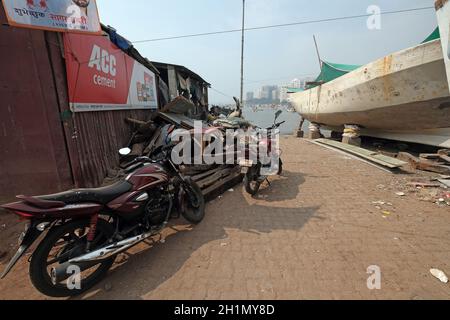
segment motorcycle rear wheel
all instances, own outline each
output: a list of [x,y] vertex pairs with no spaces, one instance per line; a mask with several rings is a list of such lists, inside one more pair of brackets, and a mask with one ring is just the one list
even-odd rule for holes
[[[30,264],[29,272],[31,281],[35,288],[46,296],[55,297],[68,297],[80,295],[90,289],[104,278],[114,262],[115,257],[106,260],[81,273],[80,277],[87,276],[81,279],[79,288],[69,289],[68,285],[64,283],[53,284],[51,277],[51,272],[49,269],[51,265],[61,264],[84,253],[83,250],[87,241],[86,234],[81,234],[89,229],[90,220],[78,220],[62,225],[51,230],[46,236],[33,254]],[[97,226],[95,244],[91,251],[97,249],[106,244],[107,240],[113,235],[114,229],[109,223],[99,218]],[[62,246],[51,260],[52,249],[58,249],[61,242]],[[90,269],[93,272],[88,276],[85,275]]]

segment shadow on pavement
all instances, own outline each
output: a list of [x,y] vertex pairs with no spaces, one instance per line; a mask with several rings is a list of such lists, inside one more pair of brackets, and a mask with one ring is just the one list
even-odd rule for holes
[[269,182],[265,182],[261,185],[261,189],[255,197],[255,199],[262,199],[268,202],[277,202],[296,199],[300,192],[299,188],[305,181],[305,175],[300,173],[288,171],[285,170],[281,176],[271,176],[268,178]]
[[[183,225],[174,225],[184,220],[177,221],[169,228],[163,232],[165,238],[163,243],[156,240],[153,244],[141,244],[138,249],[132,252],[126,261],[112,270],[104,281],[91,291],[76,299],[139,299],[155,290],[176,274],[186,263],[195,251],[211,242],[223,240],[228,238],[228,230],[237,230],[253,234],[263,234],[278,231],[300,230],[310,219],[314,217],[320,207],[294,208],[287,208],[249,204],[247,197],[239,184],[234,192],[228,192],[221,198],[215,200],[207,206],[207,215],[202,223],[194,227]],[[271,194],[268,201],[280,201],[284,199],[294,199],[298,194],[298,186],[304,182],[303,176],[290,172],[285,172],[286,177],[272,183],[272,189],[283,188],[283,179],[289,179],[289,185],[293,190],[285,190],[282,195]],[[111,291],[104,291],[105,284],[112,287]],[[207,256],[204,262],[208,261]]]

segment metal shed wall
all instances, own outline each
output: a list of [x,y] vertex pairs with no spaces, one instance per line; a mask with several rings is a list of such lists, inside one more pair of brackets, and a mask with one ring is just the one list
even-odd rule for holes
[[147,110],[122,111],[107,111],[83,113],[74,113],[70,124],[68,123],[71,148],[75,149],[76,154],[71,156],[77,164],[74,168],[74,174],[77,186],[82,187],[92,187],[99,186],[107,175],[109,169],[118,167],[119,161],[118,149],[127,146],[131,135],[131,128],[125,123],[124,119],[128,117],[140,120],[149,120],[151,112]]
[[59,106],[44,32],[24,29],[12,28],[5,25],[6,21],[4,10],[0,6],[0,161],[0,201],[11,198],[18,194],[30,194],[40,192],[44,193],[62,190],[73,185],[73,181],[69,164],[69,157],[66,149],[65,138],[59,116]]
[[64,53],[60,34],[36,30],[8,27],[2,4],[0,4],[0,193],[0,202],[8,201],[18,194],[34,195],[61,191],[73,187],[92,187],[99,186],[106,176],[109,168],[117,167],[118,161],[118,149],[126,145],[131,135],[131,128],[123,121],[127,117],[143,120],[151,118],[151,110],[137,110],[105,111],[72,114],[69,108]]

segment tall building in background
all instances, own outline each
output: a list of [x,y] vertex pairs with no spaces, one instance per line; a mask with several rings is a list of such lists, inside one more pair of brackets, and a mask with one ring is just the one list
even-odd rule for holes
[[304,88],[305,82],[306,81],[302,80],[295,78],[297,79],[293,79],[290,83],[289,86],[292,88]]
[[262,90],[262,88],[259,88],[255,93],[254,98],[257,99],[261,99],[262,95],[263,95]]
[[280,92],[277,86],[276,89],[272,90],[272,101],[276,102],[277,103],[281,102],[280,101]]
[[288,103],[290,98],[289,89],[306,89],[306,83],[314,80],[310,78],[304,78],[300,79],[296,78],[282,85],[265,85],[261,87],[253,92],[247,92],[246,99],[247,103],[256,105],[261,104],[271,104]]
[[283,86],[280,86],[279,89],[279,99],[281,103],[286,102],[288,101],[289,95],[288,97],[288,92],[287,85]]
[[273,96],[274,91],[275,91],[278,89],[277,86],[269,85],[262,87],[262,95],[260,98],[260,99],[275,100],[275,99]]

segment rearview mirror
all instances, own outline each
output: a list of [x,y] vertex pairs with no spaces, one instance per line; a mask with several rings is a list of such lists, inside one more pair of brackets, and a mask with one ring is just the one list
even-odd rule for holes
[[280,110],[278,110],[275,115],[275,122],[283,112]]
[[127,156],[128,155],[133,151],[129,148],[123,148],[119,150],[119,154],[123,156]]
[[236,104],[236,109],[239,110],[241,106],[241,102],[238,98],[234,97],[233,98]]

